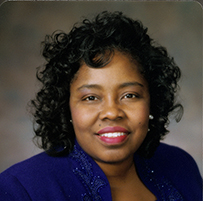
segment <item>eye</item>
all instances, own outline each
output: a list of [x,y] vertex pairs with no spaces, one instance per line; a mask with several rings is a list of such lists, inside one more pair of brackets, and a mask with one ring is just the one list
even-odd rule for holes
[[137,94],[127,93],[129,94],[124,95],[123,98],[126,99],[130,99],[139,98],[139,95]]
[[85,101],[94,101],[99,99],[95,96],[89,96],[87,97],[86,97],[82,100]]

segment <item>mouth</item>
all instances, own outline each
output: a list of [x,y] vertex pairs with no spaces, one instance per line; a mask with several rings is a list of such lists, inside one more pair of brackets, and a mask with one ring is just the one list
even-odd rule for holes
[[97,133],[101,135],[101,134],[116,133],[124,133],[128,134],[130,132],[128,130],[124,128],[119,126],[114,126],[116,127],[106,127],[98,131]]
[[114,138],[126,135],[126,133],[116,132],[113,133],[108,133],[100,134],[101,138],[102,137]]
[[106,127],[97,132],[97,135],[99,139],[103,142],[107,144],[113,145],[122,143],[128,138],[128,134],[130,133],[129,131],[122,127],[118,127],[118,126],[116,127]]

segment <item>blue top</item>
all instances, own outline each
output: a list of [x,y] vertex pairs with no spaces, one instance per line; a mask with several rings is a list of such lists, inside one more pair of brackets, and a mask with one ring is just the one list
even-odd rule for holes
[[[60,157],[52,157],[44,153],[39,154],[27,160],[13,166],[0,174],[0,201],[68,201],[66,200],[77,201],[83,200],[86,201],[100,201],[98,200],[108,201],[112,201],[109,182],[103,172],[90,156],[86,154],[76,141],[74,149],[68,156]],[[161,143],[154,155],[151,159],[145,159],[135,154],[134,158],[138,174],[143,182],[159,201],[202,201],[202,180],[196,164],[191,156],[184,151],[176,147],[167,145]]]

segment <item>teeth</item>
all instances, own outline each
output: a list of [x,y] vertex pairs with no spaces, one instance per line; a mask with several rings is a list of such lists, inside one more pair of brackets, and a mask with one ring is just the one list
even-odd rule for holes
[[112,138],[110,137],[114,138],[112,137],[117,137],[122,136],[127,134],[125,133],[116,132],[112,133],[106,133],[99,135],[102,136]]

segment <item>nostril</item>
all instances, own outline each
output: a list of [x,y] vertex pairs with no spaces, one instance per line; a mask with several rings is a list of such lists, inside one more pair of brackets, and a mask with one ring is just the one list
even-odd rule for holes
[[122,119],[124,116],[124,112],[118,107],[109,107],[104,109],[103,109],[100,114],[100,117],[103,121],[104,119],[115,120]]

